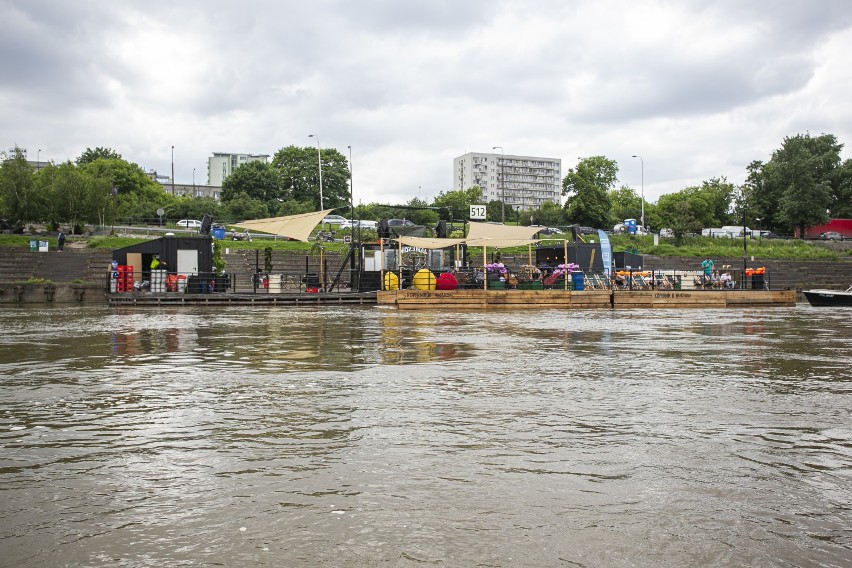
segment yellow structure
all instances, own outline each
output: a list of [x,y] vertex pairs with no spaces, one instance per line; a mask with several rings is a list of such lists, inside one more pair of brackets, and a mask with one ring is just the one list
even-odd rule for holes
[[413,282],[412,283],[414,288],[420,290],[436,290],[436,279],[433,273],[428,269],[424,268],[416,272],[413,278]]
[[383,282],[384,286],[384,290],[399,290],[399,278],[395,273],[391,272],[386,272],[384,276],[384,280]]

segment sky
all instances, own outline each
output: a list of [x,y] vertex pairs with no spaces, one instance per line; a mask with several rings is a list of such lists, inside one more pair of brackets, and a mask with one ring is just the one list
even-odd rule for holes
[[109,147],[144,169],[170,175],[173,153],[176,183],[207,182],[207,158],[214,152],[269,154],[289,145],[315,147],[316,142],[352,157],[354,202],[398,204],[419,196],[427,201],[453,188],[452,158],[502,145],[505,154],[562,158],[562,177],[583,157],[602,155],[618,162],[620,185],[632,187],[649,201],[718,176],[742,184],[749,162],[769,159],[788,135],[833,133],[842,144],[852,144],[852,64],[852,2],[845,0],[656,1],[650,0],[431,1],[409,0],[313,1],[127,0],[0,0],[0,150],[25,147],[31,160],[62,162],[76,159],[87,147]]

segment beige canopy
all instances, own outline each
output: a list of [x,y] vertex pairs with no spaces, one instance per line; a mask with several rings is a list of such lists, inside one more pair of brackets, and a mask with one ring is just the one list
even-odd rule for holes
[[541,228],[537,227],[511,226],[485,223],[470,222],[469,227],[468,235],[465,241],[468,245],[475,246],[486,246],[499,248],[528,245],[536,242],[534,236]]
[[306,242],[310,242],[310,236],[314,228],[321,223],[323,218],[335,209],[329,209],[316,212],[294,215],[245,221],[232,225],[241,228],[273,234]]
[[404,246],[408,246],[427,249],[440,249],[453,247],[466,241],[463,239],[436,238],[412,237],[402,236],[395,239]]

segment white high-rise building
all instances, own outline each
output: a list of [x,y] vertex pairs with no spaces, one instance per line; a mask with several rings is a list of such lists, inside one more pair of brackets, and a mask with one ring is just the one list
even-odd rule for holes
[[270,155],[240,154],[214,152],[212,157],[208,158],[208,185],[213,186],[221,186],[223,181],[239,166],[249,162],[260,161],[267,162]]
[[513,155],[496,153],[477,153],[473,152],[455,158],[453,164],[454,175],[453,190],[467,189],[475,185],[481,187],[484,202],[496,200],[502,201],[517,210],[537,209],[545,202],[561,203],[561,159]]

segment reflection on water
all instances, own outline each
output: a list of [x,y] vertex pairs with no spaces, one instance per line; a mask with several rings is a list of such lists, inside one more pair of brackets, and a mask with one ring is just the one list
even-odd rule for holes
[[331,566],[644,566],[747,565],[844,566],[852,556],[852,425],[849,421],[851,313],[801,307],[780,310],[452,312],[401,312],[376,308],[106,310],[93,308],[0,311],[0,447],[0,566],[269,566],[325,564]]

